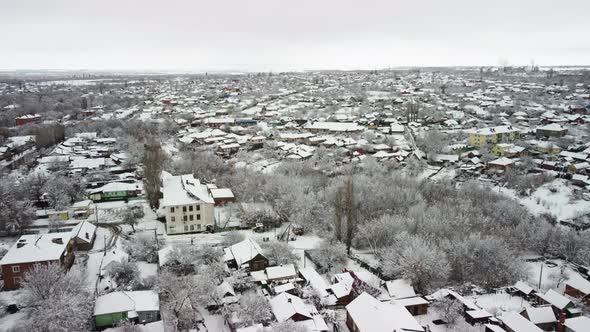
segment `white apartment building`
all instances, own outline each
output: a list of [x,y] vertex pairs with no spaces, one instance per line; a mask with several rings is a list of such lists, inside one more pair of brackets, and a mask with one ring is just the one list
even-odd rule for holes
[[163,185],[163,196],[160,206],[165,211],[166,227],[167,234],[179,234],[209,231],[213,231],[215,222],[214,217],[214,200],[209,191],[206,185],[202,183],[192,175],[173,176],[167,173],[163,173],[162,179]]

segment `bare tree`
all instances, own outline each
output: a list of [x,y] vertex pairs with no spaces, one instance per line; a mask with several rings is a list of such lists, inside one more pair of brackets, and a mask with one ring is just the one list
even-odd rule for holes
[[162,166],[165,159],[165,155],[161,148],[160,144],[156,143],[151,143],[145,145],[144,164],[144,186],[149,204],[152,209],[156,209],[159,207],[160,191],[160,178],[162,170]]

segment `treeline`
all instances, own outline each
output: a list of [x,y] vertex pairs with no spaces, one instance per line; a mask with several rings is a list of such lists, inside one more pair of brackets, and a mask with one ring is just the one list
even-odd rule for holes
[[572,262],[586,264],[590,258],[590,234],[552,224],[548,218],[536,218],[514,200],[493,191],[474,181],[461,184],[417,180],[369,159],[355,166],[336,167],[332,158],[328,155],[316,156],[306,162],[284,162],[271,173],[267,174],[229,165],[210,152],[184,152],[173,161],[168,169],[178,174],[194,172],[197,177],[217,180],[218,184],[232,188],[240,202],[264,202],[270,205],[282,221],[297,223],[325,238],[358,249],[371,250],[382,264],[382,273],[392,278],[403,277],[411,279],[420,292],[427,292],[441,285],[456,284],[474,284],[488,289],[509,285],[524,277],[527,272],[522,257],[526,254],[557,255]]

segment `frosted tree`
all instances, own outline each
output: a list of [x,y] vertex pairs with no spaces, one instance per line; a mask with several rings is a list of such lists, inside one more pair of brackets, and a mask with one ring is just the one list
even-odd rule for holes
[[130,225],[132,228],[133,232],[135,232],[135,225],[137,225],[138,224],[140,219],[144,217],[144,212],[142,207],[140,206],[128,206],[128,207],[124,209],[121,216],[123,223]]
[[271,321],[272,317],[270,304],[266,298],[255,293],[246,293],[240,298],[240,302],[235,308],[239,318],[246,326],[252,325],[258,323],[267,323]]
[[382,254],[383,272],[388,276],[394,278],[405,278],[411,280],[414,287],[420,292],[425,294],[437,286],[443,283],[447,280],[449,273],[448,261],[446,255],[434,245],[418,237],[406,236],[401,235],[394,245],[383,250]]
[[158,246],[155,239],[153,235],[145,234],[137,234],[133,239],[124,243],[124,250],[134,259],[140,261],[145,261],[149,263],[156,263],[158,259]]
[[139,286],[140,282],[140,273],[137,264],[133,262],[129,262],[124,259],[119,260],[121,261],[113,261],[109,266],[107,271],[109,276],[116,284],[118,289],[130,290],[134,290]]
[[23,289],[25,301],[31,309],[29,317],[25,324],[25,330],[46,332],[53,331],[84,331],[89,329],[93,310],[92,296],[87,293],[84,276],[79,269],[74,268],[67,272],[58,264],[51,263],[46,265],[42,264],[36,266],[24,276]]
[[455,325],[458,319],[463,313],[463,305],[458,300],[448,298],[444,298],[440,300],[433,303],[433,309],[435,309],[441,317],[443,321],[445,321],[447,327]]
[[263,243],[263,250],[267,258],[276,265],[291,264],[297,262],[298,258],[293,252],[291,247],[287,243],[279,241],[274,240],[269,242]]
[[318,272],[323,273],[333,273],[340,272],[346,265],[348,261],[348,257],[346,253],[346,246],[339,242],[331,243],[328,241],[323,241],[317,250],[309,251],[315,264],[316,262]]
[[271,324],[270,328],[270,332],[282,332],[286,331],[293,332],[306,332],[307,330],[305,327],[291,320],[287,320],[285,321],[272,324]]

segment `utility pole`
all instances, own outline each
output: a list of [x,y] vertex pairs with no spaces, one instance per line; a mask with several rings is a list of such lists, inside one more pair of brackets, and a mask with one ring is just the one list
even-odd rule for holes
[[538,288],[540,292],[541,289],[542,281],[543,265],[545,264],[545,260],[544,260],[541,265],[539,281]]

